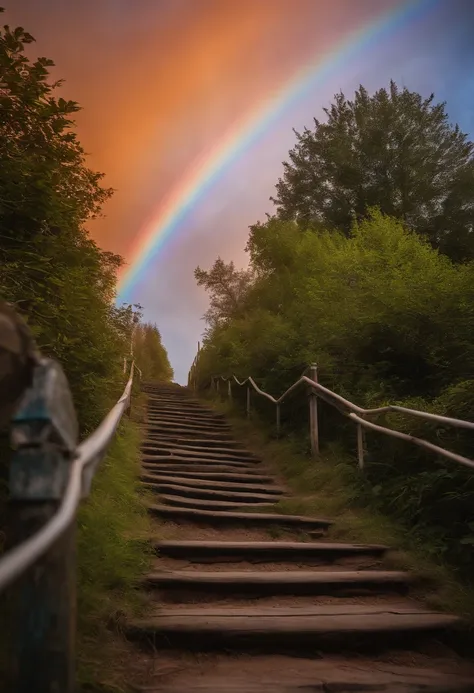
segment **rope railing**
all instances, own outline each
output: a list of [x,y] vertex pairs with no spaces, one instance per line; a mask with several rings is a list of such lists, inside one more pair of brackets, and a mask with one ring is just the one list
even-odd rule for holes
[[76,690],[74,645],[76,621],[75,594],[76,590],[75,541],[76,514],[81,501],[89,495],[93,477],[113,438],[124,414],[130,409],[134,372],[138,369],[132,360],[127,383],[121,396],[94,432],[81,443],[77,443],[78,427],[68,382],[59,364],[43,358],[35,368],[32,383],[23,397],[12,421],[11,436],[14,452],[10,465],[6,552],[0,559],[0,591],[8,612],[8,635],[12,649],[8,689],[14,693],[61,691],[71,693]]
[[[302,386],[309,388],[310,432],[312,454],[316,457],[319,453],[319,434],[317,400],[319,398],[337,409],[357,425],[357,452],[359,469],[364,469],[365,446],[364,431],[369,430],[405,441],[474,470],[474,460],[446,449],[428,441],[370,421],[366,418],[388,413],[398,413],[408,415],[452,427],[474,431],[474,422],[440,415],[396,405],[391,405],[370,409],[362,408],[319,383],[316,364],[310,364],[299,379],[294,383],[279,397],[274,397],[260,388],[251,376],[240,381],[235,375],[228,376],[216,375],[211,378],[211,387],[219,391],[219,382],[227,382],[229,398],[232,398],[232,383],[234,382],[240,387],[247,385],[247,416],[250,417],[251,397],[252,391],[276,405],[276,421],[277,435],[280,435],[280,407],[287,397]],[[192,382],[196,389],[197,356],[192,365]],[[309,371],[309,377],[305,374]]]

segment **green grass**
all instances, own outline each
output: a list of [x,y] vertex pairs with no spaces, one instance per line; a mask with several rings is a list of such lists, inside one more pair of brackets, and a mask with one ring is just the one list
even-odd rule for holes
[[[111,446],[94,479],[91,495],[81,508],[78,517],[78,639],[79,679],[82,691],[118,692],[126,690],[125,681],[126,667],[124,663],[134,657],[132,650],[121,635],[121,626],[126,619],[140,613],[145,605],[145,598],[139,589],[139,580],[150,566],[152,551],[147,540],[149,535],[149,520],[144,504],[145,495],[139,484],[139,457],[140,433],[137,423],[124,419]],[[134,402],[134,419],[139,411],[140,402]]]
[[348,455],[337,445],[325,448],[316,460],[301,452],[301,441],[288,439],[274,440],[270,429],[254,414],[252,422],[243,418],[244,414],[225,401],[206,397],[206,402],[226,415],[233,427],[235,435],[252,451],[259,455],[276,474],[285,481],[292,492],[292,497],[279,502],[275,508],[280,512],[326,518],[334,523],[329,532],[329,537],[337,541],[342,541],[384,544],[394,549],[387,557],[385,562],[388,568],[410,571],[419,578],[420,590],[413,592],[428,605],[463,616],[474,626],[474,587],[463,583],[452,568],[443,563],[436,555],[436,547],[386,516],[377,509],[373,491],[358,468],[356,459]]

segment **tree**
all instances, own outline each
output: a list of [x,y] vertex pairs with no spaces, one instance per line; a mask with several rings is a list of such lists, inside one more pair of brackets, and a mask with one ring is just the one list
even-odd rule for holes
[[83,433],[95,426],[123,387],[122,356],[127,353],[128,309],[114,307],[116,275],[123,258],[99,248],[86,232],[84,223],[100,213],[101,206],[109,197],[112,191],[101,186],[102,175],[87,167],[84,152],[74,131],[73,114],[79,110],[77,103],[56,96],[61,83],[49,81],[49,68],[54,64],[47,57],[29,61],[24,49],[35,40],[21,28],[11,29],[6,25],[0,35],[0,294],[25,316],[42,353],[56,358],[63,364],[72,389]]
[[134,353],[136,361],[142,373],[142,378],[145,380],[165,382],[171,382],[174,376],[174,373],[169,361],[168,355],[166,350],[162,343],[161,335],[156,325],[148,323],[138,325],[134,335]]
[[236,316],[241,309],[246,295],[253,281],[252,271],[246,270],[236,270],[233,262],[226,264],[219,256],[211,269],[207,271],[197,267],[194,273],[198,286],[203,286],[210,294],[210,306],[204,317],[210,327]]
[[276,185],[277,195],[273,198],[279,218],[298,221],[306,227],[316,222],[328,228],[336,228],[348,235],[354,220],[365,217],[369,208],[377,206],[384,213],[402,220],[409,227],[427,238],[433,246],[456,261],[474,259],[474,145],[458,127],[449,123],[444,103],[434,104],[434,94],[425,99],[417,93],[399,89],[392,80],[389,90],[380,89],[371,97],[362,85],[351,102],[342,93],[336,94],[334,103],[326,110],[327,122],[314,121],[314,130],[305,129],[302,133],[295,132],[298,144],[289,152],[289,162],[284,162],[284,173]]

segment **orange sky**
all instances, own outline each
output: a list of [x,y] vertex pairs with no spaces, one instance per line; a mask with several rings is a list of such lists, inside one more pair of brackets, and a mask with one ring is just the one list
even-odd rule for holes
[[158,205],[160,199],[179,179],[188,164],[227,129],[229,122],[264,100],[288,78],[298,66],[320,49],[322,55],[349,30],[395,4],[397,0],[366,0],[361,4],[338,0],[195,0],[188,1],[110,0],[17,0],[5,16],[8,22],[25,26],[37,39],[32,52],[54,58],[56,65],[55,76],[66,78],[65,94],[79,102],[84,109],[77,118],[80,138],[90,155],[90,165],[106,174],[106,183],[117,191],[105,210],[106,218],[94,222],[89,229],[102,247],[127,255],[139,230]]
[[[4,0],[8,8],[2,19],[11,25],[22,25],[38,39],[31,49],[32,56],[45,55],[56,62],[53,78],[65,78],[64,95],[79,102],[83,109],[77,116],[78,137],[89,155],[89,166],[106,174],[105,183],[117,191],[104,208],[105,218],[90,223],[91,234],[104,249],[121,253],[128,261],[149,220],[155,218],[165,196],[172,195],[198,156],[202,156],[226,134],[233,123],[261,110],[272,95],[284,89],[295,72],[324,58],[355,29],[362,28],[405,0]],[[312,117],[324,118],[323,110],[341,88],[350,97],[361,82],[370,90],[387,85],[390,78],[431,92],[445,60],[442,47],[452,3],[459,5],[469,0],[445,0],[446,11],[442,19],[426,17],[381,42],[367,43],[357,55],[345,60],[320,81],[268,129],[251,148],[235,161],[192,209],[134,286],[132,300],[142,304],[147,319],[158,323],[180,382],[184,381],[204,326],[201,320],[208,298],[195,284],[193,273],[196,266],[209,267],[218,255],[241,266],[246,263],[245,247],[249,226],[274,208],[269,200],[295,138],[292,128],[312,127]]]

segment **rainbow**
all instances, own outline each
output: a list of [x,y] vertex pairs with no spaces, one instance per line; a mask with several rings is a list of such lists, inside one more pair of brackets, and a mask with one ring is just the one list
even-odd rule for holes
[[306,95],[308,91],[357,54],[362,49],[370,48],[418,18],[438,4],[440,0],[409,0],[386,12],[370,23],[351,33],[341,41],[319,62],[307,65],[298,71],[284,84],[279,92],[231,124],[226,133],[212,148],[202,153],[185,172],[179,183],[160,204],[159,209],[140,233],[131,253],[131,260],[118,281],[117,301],[128,301],[132,291],[164,244],[181,225],[193,208],[208,192],[215,181],[244,153],[291,107]]

